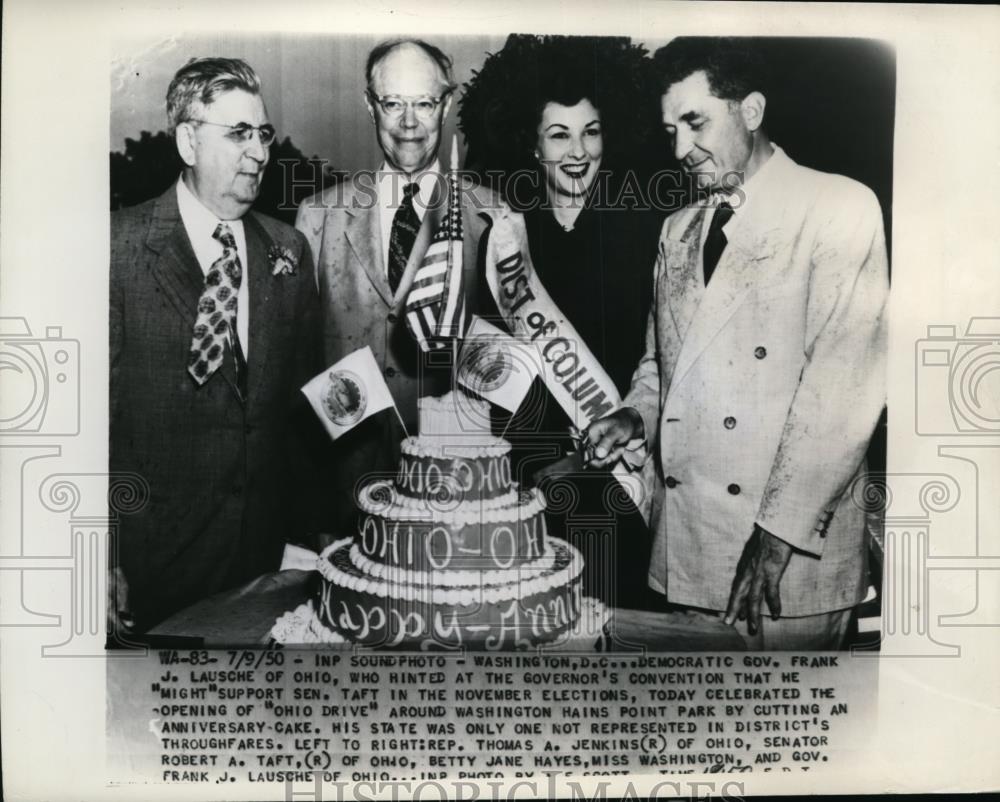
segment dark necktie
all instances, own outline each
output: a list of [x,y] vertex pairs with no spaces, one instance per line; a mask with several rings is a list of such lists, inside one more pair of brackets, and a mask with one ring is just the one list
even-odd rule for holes
[[212,236],[223,245],[223,255],[213,263],[205,277],[205,284],[200,298],[189,358],[188,371],[198,384],[202,385],[210,378],[223,362],[226,341],[231,342],[236,363],[238,387],[242,396],[246,397],[246,364],[238,338],[237,325],[238,292],[242,281],[242,269],[234,237],[230,228],[226,223],[220,223]]
[[413,196],[417,188],[417,183],[409,183],[404,188],[402,201],[394,216],[391,231],[389,244],[388,277],[390,288],[394,294],[399,285],[420,226],[421,222],[414,208]]
[[247,363],[238,333],[238,328],[234,319],[232,327],[232,336],[231,343],[234,355],[236,370],[237,388],[244,402],[247,398],[248,388],[247,375],[248,377]]
[[734,214],[733,208],[727,202],[723,202],[718,205],[713,215],[703,247],[703,265],[705,286],[707,286],[727,244],[727,240],[723,230],[724,226]]

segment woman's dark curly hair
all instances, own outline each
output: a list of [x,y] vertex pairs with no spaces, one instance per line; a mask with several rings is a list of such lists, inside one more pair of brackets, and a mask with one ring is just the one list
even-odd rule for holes
[[533,157],[542,110],[549,101],[571,106],[586,98],[600,111],[604,140],[604,164],[612,167],[631,166],[657,126],[658,105],[654,99],[651,60],[646,58],[646,49],[623,37],[546,36],[511,34],[500,52],[489,54],[483,66],[465,85],[459,102],[458,123],[467,143],[467,167],[485,177],[488,172],[512,173],[537,166]]

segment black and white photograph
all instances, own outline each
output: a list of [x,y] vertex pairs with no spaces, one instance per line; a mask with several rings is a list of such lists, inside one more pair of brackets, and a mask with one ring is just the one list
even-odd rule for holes
[[[4,55],[4,183],[0,444],[5,494],[2,635],[18,677],[33,654],[36,681],[94,687],[87,798],[459,798],[681,796],[740,798],[760,793],[996,789],[995,748],[977,738],[961,759],[918,760],[934,717],[970,715],[970,730],[1000,724],[981,684],[1000,614],[1000,518],[989,511],[1000,479],[1000,300],[988,244],[998,109],[987,69],[1000,16],[984,9],[947,22],[931,4],[910,17],[872,5],[849,21],[838,4],[642,3],[620,16],[592,4],[488,6],[302,4],[298,12],[218,1],[202,7],[64,10],[13,4],[4,28],[20,32]],[[51,139],[56,111],[87,157],[51,166],[84,194],[44,193],[13,148],[37,150]],[[49,28],[55,49],[86,29],[76,76],[24,43]],[[15,782],[22,798],[67,797],[43,791],[40,752]],[[964,109],[965,146],[939,128],[954,125]],[[11,63],[37,81],[13,86]],[[52,704],[30,738],[52,729]],[[43,135],[21,133],[34,112]]]
[[[111,154],[110,471],[135,477],[150,503],[121,521],[111,581],[113,634],[203,638],[215,646],[264,645],[272,624],[301,595],[304,638],[329,629],[329,641],[388,647],[522,649],[563,641],[587,649],[603,636],[654,649],[838,650],[859,643],[859,612],[880,590],[881,520],[869,499],[868,472],[883,475],[886,335],[895,74],[892,46],[874,40],[680,37],[654,49],[629,38],[511,33],[497,46],[488,38],[276,37],[180,41],[130,64],[112,96],[113,139],[125,147]],[[355,416],[332,442],[298,389],[362,348],[371,348],[374,371],[350,386],[387,386],[394,408]],[[518,344],[533,383],[486,399],[457,378],[469,326],[478,317]],[[866,116],[867,131],[845,143],[829,137],[835,121]],[[340,382],[326,402],[346,422],[347,384]],[[357,137],[330,138],[334,117],[343,131],[353,117]],[[339,66],[324,92],[315,64]],[[302,566],[280,571],[286,544]],[[286,64],[269,79],[251,65]],[[246,57],[201,55],[230,47]]]

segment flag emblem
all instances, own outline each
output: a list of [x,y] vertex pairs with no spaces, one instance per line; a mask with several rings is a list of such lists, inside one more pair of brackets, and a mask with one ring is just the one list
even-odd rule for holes
[[363,420],[385,409],[396,407],[369,345],[349,354],[314,377],[300,389],[333,441],[342,436]]
[[339,370],[329,372],[329,386],[323,398],[323,409],[329,419],[339,426],[349,426],[357,422],[363,417],[367,404],[367,400],[363,383],[357,375],[348,370]]
[[511,412],[515,412],[528,394],[534,380],[542,371],[540,356],[536,345],[527,338],[516,339],[480,317],[473,315],[456,362],[455,380],[459,385],[468,389],[477,395]]
[[470,341],[463,350],[459,372],[459,382],[480,395],[497,390],[507,381],[513,370],[513,359],[510,351],[500,338],[485,338],[474,341]]

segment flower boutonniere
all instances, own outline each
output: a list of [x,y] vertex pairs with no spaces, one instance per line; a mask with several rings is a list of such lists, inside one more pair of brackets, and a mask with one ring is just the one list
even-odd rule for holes
[[272,267],[272,276],[285,275],[295,275],[297,268],[297,262],[291,251],[286,247],[275,244],[270,247],[268,253],[268,257]]

